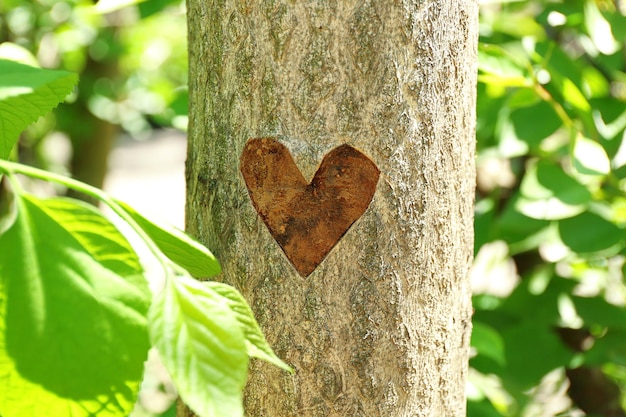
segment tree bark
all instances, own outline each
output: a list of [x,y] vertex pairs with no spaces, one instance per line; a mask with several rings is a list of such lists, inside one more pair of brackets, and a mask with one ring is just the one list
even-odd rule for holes
[[[298,1],[188,0],[190,71],[190,118],[187,169],[187,228],[216,254],[223,266],[222,279],[238,288],[250,303],[261,326],[277,354],[296,369],[293,375],[254,360],[245,397],[246,415],[259,417],[306,416],[464,416],[471,306],[468,272],[473,252],[474,142],[477,22],[476,0],[388,0]],[[251,200],[239,164],[248,139],[274,137],[289,150],[307,182],[312,179],[324,156],[339,145],[348,144],[371,160],[380,172],[371,204],[307,278],[298,273],[268,229]],[[188,409],[178,415],[193,415]]]

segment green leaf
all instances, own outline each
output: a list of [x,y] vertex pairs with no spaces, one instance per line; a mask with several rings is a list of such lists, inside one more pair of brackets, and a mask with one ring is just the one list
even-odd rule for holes
[[13,225],[17,217],[17,205],[15,196],[13,190],[9,187],[5,187],[8,182],[3,183],[1,176],[0,178],[0,237]]
[[144,19],[162,11],[164,9],[169,6],[174,6],[180,4],[180,0],[146,0],[139,3],[138,4],[139,13],[142,19]]
[[0,59],[3,59],[23,63],[23,64],[38,67],[38,61],[34,54],[26,48],[18,44],[11,42],[2,42],[0,45]]
[[492,359],[500,365],[505,365],[504,344],[500,335],[494,328],[478,321],[474,321],[471,339],[471,346],[475,348],[479,354],[484,355]]
[[626,111],[623,107],[621,102],[611,97],[603,97],[592,100],[591,103],[594,109],[594,120],[597,130],[605,139],[621,143],[622,135],[626,127]]
[[[517,93],[512,95],[506,107],[499,112],[500,116],[499,125],[500,132],[499,147],[501,154],[510,158],[527,154],[531,151],[537,152],[542,141],[557,131],[562,126],[562,122],[550,104],[542,100],[538,100],[536,93],[532,96],[528,93],[529,89],[520,89]],[[536,99],[529,104],[522,101]]]
[[293,371],[290,367],[277,357],[267,342],[258,324],[255,319],[252,311],[244,298],[234,287],[218,282],[202,282],[211,290],[223,297],[235,315],[243,332],[246,339],[246,344],[249,355],[269,362],[287,371]]
[[550,41],[548,42],[541,42],[536,45],[537,56],[535,56],[536,62],[543,67],[550,75],[550,81],[544,87],[563,108],[572,116],[577,116],[585,126],[586,134],[591,137],[595,137],[597,133],[591,110],[591,106],[584,93],[588,88],[584,86],[582,66],[579,60],[575,61],[564,52],[558,45]]
[[607,175],[610,171],[610,162],[607,154],[603,147],[597,142],[579,135],[575,141],[573,152],[573,158],[574,166],[579,173],[589,175]]
[[623,246],[624,235],[624,231],[611,222],[596,214],[588,212],[584,212],[574,217],[559,221],[558,228],[561,239],[566,246],[576,253],[591,253],[609,249],[621,243],[620,247]]
[[[509,297],[504,300],[497,311],[497,315],[503,317],[515,317],[515,320],[509,322],[506,327],[516,327],[520,321],[531,321],[536,325],[549,329],[562,318],[559,309],[559,303],[564,294],[570,293],[577,284],[575,281],[556,277],[554,275],[554,266],[543,264],[536,270],[528,272]],[[499,330],[503,329],[484,318],[482,322],[486,322]]]
[[551,105],[544,101],[540,101],[534,105],[515,109],[511,112],[510,119],[517,137],[526,142],[533,148],[537,148],[541,141],[554,133],[562,124],[562,122]]
[[603,327],[614,328],[626,330],[626,310],[622,307],[610,304],[602,298],[598,297],[571,297],[578,314],[584,321],[586,326],[599,325]]
[[73,89],[78,79],[77,75],[69,72],[36,68],[11,61],[0,60],[0,159],[6,159],[21,132],[29,125],[58,105]]
[[620,45],[614,37],[609,23],[604,17],[599,10],[595,0],[586,0],[584,7],[585,26],[591,40],[598,51],[606,55],[612,55],[620,49]]
[[621,11],[620,7],[612,13],[604,13],[603,16],[609,23],[611,27],[611,32],[615,39],[622,39],[626,38],[626,18]]
[[520,213],[516,208],[520,199],[519,193],[515,193],[510,199],[497,222],[495,223],[494,227],[497,232],[494,238],[505,240],[510,246],[511,253],[513,254],[517,251],[526,251],[530,249],[535,248],[543,241],[542,235],[551,222],[543,220],[539,220],[528,217]]
[[0,414],[4,417],[124,416],[130,412],[134,404],[149,346],[146,319],[150,295],[137,258],[128,243],[112,224],[90,205],[67,199],[42,200],[26,195],[17,197],[18,216],[12,227],[0,236],[0,393]]
[[503,8],[496,16],[493,26],[494,30],[501,33],[510,35],[516,38],[531,37],[535,39],[540,39],[545,38],[545,30],[536,20],[533,15],[527,14],[527,15],[516,13],[508,13]]
[[167,410],[155,417],[176,417],[177,402],[175,400],[170,407]]
[[626,340],[626,333],[623,329],[617,330],[612,329],[599,338],[595,339],[593,345],[589,351],[585,352],[585,363],[601,366],[610,361],[614,362],[622,366],[626,366],[626,345],[623,340]]
[[527,321],[503,332],[502,337],[505,343],[506,361],[507,365],[505,369],[507,381],[513,381],[516,386],[527,389],[539,383],[543,376],[554,369],[567,365],[574,355],[566,348],[552,329],[531,321]]
[[169,276],[163,291],[154,300],[149,313],[149,326],[151,339],[176,385],[183,401],[200,417],[243,417],[242,393],[247,377],[248,357],[245,337],[237,318],[224,298],[199,281],[187,276]]
[[165,255],[175,263],[184,268],[194,277],[209,277],[217,275],[222,271],[218,261],[207,248],[183,232],[173,227],[169,226],[159,225],[147,219],[128,205],[120,201],[116,201],[148,235]]
[[484,398],[479,401],[468,400],[467,405],[467,417],[501,417],[506,414],[498,412],[489,400]]
[[146,1],[147,0],[99,0],[97,4],[93,6],[94,10],[98,13],[104,14],[109,13]]
[[[491,86],[480,82],[477,86],[477,112],[481,117],[477,118],[476,133],[478,140],[477,144],[479,152],[494,145],[493,141],[498,119],[500,109],[507,103],[507,96],[500,91],[495,91]],[[499,90],[497,87],[495,90]]]
[[528,73],[528,66],[524,63],[517,62],[513,55],[498,45],[483,44],[479,44],[478,53],[478,57],[479,81],[491,84],[509,87],[518,87],[529,86],[533,84],[532,79]]
[[523,214],[531,218],[547,220],[557,220],[575,216],[585,210],[587,204],[591,199],[591,194],[584,186],[566,174],[560,166],[545,160],[541,160],[536,163],[530,165],[520,185],[521,197],[516,203],[516,208]]
[[[534,61],[545,69],[549,71],[552,81],[556,77],[559,85],[563,79],[570,80],[576,89],[580,92],[582,84],[581,60],[574,60],[556,43],[552,41],[543,41],[536,44],[535,49],[538,55],[533,56]],[[588,108],[588,105],[582,105]]]

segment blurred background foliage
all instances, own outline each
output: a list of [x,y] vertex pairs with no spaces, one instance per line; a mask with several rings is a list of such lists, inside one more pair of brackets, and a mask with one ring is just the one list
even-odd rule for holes
[[[626,251],[626,148],[623,137],[626,126],[626,5],[618,0],[555,0],[491,1],[481,1],[477,118],[477,172],[475,261],[472,275],[475,315],[468,389],[468,416],[626,416],[626,289],[624,282]],[[61,0],[3,0],[0,4],[0,55],[47,67],[68,69],[80,73],[81,83],[68,103],[27,130],[20,140],[16,159],[56,171],[64,171],[100,187],[106,174],[107,156],[117,137],[124,132],[140,140],[147,138],[153,129],[186,127],[187,104],[185,4],[175,0],[128,1],[128,7],[116,8],[115,1]],[[135,415],[151,415],[143,409]]]
[[468,410],[469,416],[624,416],[626,384],[626,321],[624,276],[626,208],[626,146],[623,141],[626,124],[626,56],[623,48],[626,37],[625,5],[620,1],[596,0],[571,0],[563,1],[486,1],[481,4],[477,118],[477,176],[475,262],[473,271],[474,307],[473,357],[471,361]]
[[104,0],[95,5],[92,0],[1,0],[0,5],[0,57],[51,68],[66,69],[80,74],[80,83],[75,93],[68,102],[30,128],[22,135],[18,149],[18,157],[21,161],[56,171],[70,171],[76,178],[101,188],[105,177],[109,152],[120,133],[125,132],[138,139],[147,138],[153,128],[171,127],[185,129],[187,122],[187,59],[185,9],[182,0],[153,0],[141,2],[133,1],[128,8],[118,0]]

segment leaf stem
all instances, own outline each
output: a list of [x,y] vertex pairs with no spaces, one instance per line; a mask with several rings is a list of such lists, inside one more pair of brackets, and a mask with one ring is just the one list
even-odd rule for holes
[[152,240],[137,223],[115,200],[102,190],[71,178],[29,166],[0,159],[0,173],[5,173],[10,177],[16,174],[21,174],[30,177],[57,183],[87,195],[101,201],[112,209],[114,213],[131,226],[133,230],[144,242],[150,251],[162,267],[166,272],[166,277],[170,276],[169,271],[177,272],[178,267],[165,256]]

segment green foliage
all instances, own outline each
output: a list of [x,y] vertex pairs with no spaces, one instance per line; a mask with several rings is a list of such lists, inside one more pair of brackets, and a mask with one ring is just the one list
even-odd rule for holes
[[[221,272],[217,260],[206,248],[176,229],[159,226],[125,204],[115,201],[99,190],[71,179],[0,159],[0,171],[10,183],[11,192],[5,191],[0,218],[0,404],[2,417],[127,416],[134,406],[148,350],[152,344],[157,348],[182,397],[200,417],[217,416],[243,416],[242,391],[246,380],[249,356],[264,359],[286,370],[291,369],[275,355],[267,343],[246,302],[236,289],[217,282],[199,282],[191,276],[213,276]],[[164,289],[152,299],[146,275],[133,248],[115,226],[94,207],[68,198],[39,199],[23,190],[16,174],[52,181],[84,193],[108,205],[141,239],[161,266],[165,277]],[[8,76],[3,86],[9,92],[28,86],[28,95],[22,95],[21,118],[31,121],[62,100],[74,83],[74,77],[63,72],[18,67],[30,76],[21,82]],[[15,142],[14,129],[0,131],[0,148],[10,151]],[[0,63],[0,73],[13,74],[15,65]],[[6,94],[0,97],[0,110],[13,95]]]
[[[7,0],[0,3],[0,57],[16,59],[15,45],[29,52],[44,67],[61,69],[80,74],[81,83],[73,106],[65,106],[62,110],[47,116],[48,122],[28,131],[35,141],[53,130],[60,130],[71,136],[75,133],[76,111],[86,111],[100,119],[121,125],[128,132],[136,136],[150,129],[152,124],[186,129],[186,102],[181,107],[180,98],[186,96],[187,73],[186,50],[186,30],[183,0],[103,0],[96,2],[89,0]],[[138,13],[131,7],[124,7],[137,2]]]
[[30,66],[20,64],[16,62],[0,59],[0,108],[0,158],[6,159],[18,138],[19,134],[29,125],[58,105],[72,90],[77,81],[77,75],[64,71],[56,71],[44,70]]
[[143,365],[149,347],[146,320],[150,297],[137,257],[118,230],[93,208],[83,203],[66,199],[41,200],[29,195],[15,193],[17,216],[13,224],[0,238],[0,284],[4,307],[0,313],[0,327],[5,330],[0,334],[0,392],[13,394],[0,396],[0,408],[3,416],[48,415],[63,415],[88,416],[95,412],[100,416],[128,415],[134,404],[136,392],[142,377]]
[[[612,1],[592,0],[560,1],[527,0],[514,2],[496,1],[482,4],[479,55],[477,141],[478,189],[475,220],[477,261],[473,278],[502,288],[476,288],[472,367],[468,416],[529,416],[533,407],[546,410],[551,407],[538,392],[558,392],[560,386],[571,386],[571,403],[565,401],[555,413],[565,413],[580,406],[587,414],[609,415],[599,409],[589,409],[579,394],[602,396],[600,385],[585,388],[564,370],[582,367],[600,368],[610,383],[622,388],[616,403],[626,405],[624,361],[626,289],[624,283],[626,232],[626,159],[624,139],[626,124],[626,64],[622,55],[626,15]],[[493,248],[507,247],[504,255]]]
[[181,277],[176,280],[170,280],[163,291],[156,299],[152,307],[150,316],[152,341],[159,351],[163,361],[179,389],[187,394],[186,403],[197,413],[203,416],[228,415],[243,416],[243,410],[241,394],[246,380],[248,361],[244,336],[235,316],[231,314],[225,300],[205,285],[190,278]]
[[186,404],[201,416],[243,416],[241,395],[247,378],[248,355],[263,359],[286,370],[291,369],[275,355],[265,340],[259,327],[253,317],[252,312],[240,293],[230,286],[217,282],[201,282],[184,275],[168,281],[165,288],[155,300],[151,308],[149,316],[151,338],[179,390],[183,393]]
[[208,249],[181,231],[173,227],[165,225],[157,225],[136,211],[128,205],[118,200],[117,203],[144,231],[152,240],[159,249],[170,259],[185,269],[194,277],[209,277],[217,275],[221,272],[220,266],[216,259]]

